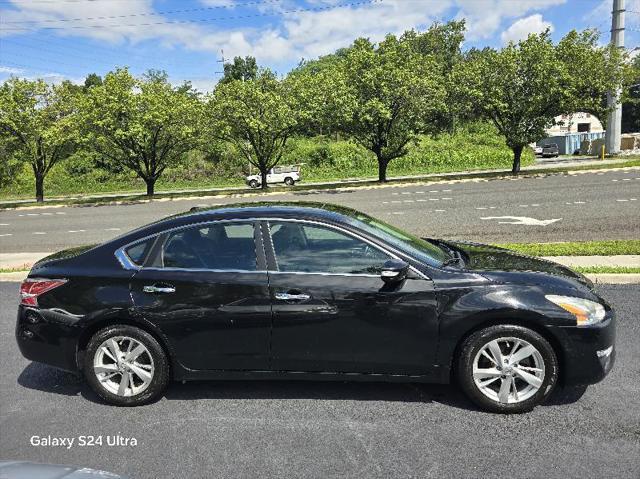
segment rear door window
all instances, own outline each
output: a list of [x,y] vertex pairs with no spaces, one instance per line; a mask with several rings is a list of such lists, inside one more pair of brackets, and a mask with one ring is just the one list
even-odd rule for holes
[[220,222],[198,227],[189,228],[176,231],[169,234],[163,246],[161,258],[163,268],[225,270],[255,271],[257,267],[253,224],[241,222],[225,223]]

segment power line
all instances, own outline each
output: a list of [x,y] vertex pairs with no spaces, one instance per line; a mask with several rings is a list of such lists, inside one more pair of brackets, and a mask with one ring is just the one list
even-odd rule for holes
[[[349,7],[365,5],[376,4],[383,2],[385,0],[365,0],[367,1],[353,2],[333,5],[326,7],[319,7],[301,8],[271,13],[265,13],[212,18],[189,20],[180,20],[153,22],[126,24],[105,24],[83,25],[74,25],[62,27],[41,27],[36,29],[43,30],[57,30],[80,29],[107,28],[116,28],[146,26],[185,24],[193,24],[204,23],[227,20],[237,20],[251,18],[283,15],[310,12],[328,11],[344,7]],[[28,29],[26,28],[2,28],[1,31],[24,31]]]
[[2,22],[2,24],[29,24],[52,23],[93,20],[101,20],[116,19],[134,17],[141,17],[167,15],[172,14],[189,13],[214,10],[221,9],[240,8],[247,6],[263,5],[267,4],[280,3],[285,0],[263,0],[261,1],[253,1],[240,4],[232,4],[211,6],[194,8],[153,12],[145,12],[119,15],[88,17],[82,17],[62,19],[32,20]]

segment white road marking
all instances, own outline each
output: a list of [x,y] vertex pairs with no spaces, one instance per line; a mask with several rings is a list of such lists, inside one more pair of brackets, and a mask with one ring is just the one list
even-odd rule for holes
[[106,228],[105,231],[119,231],[122,229],[120,228]]
[[574,204],[586,204],[586,202],[582,201],[574,201]]
[[429,200],[425,199],[419,199],[415,201],[419,202],[426,202]]
[[0,226],[9,226],[9,224],[4,223],[0,223]]
[[485,207],[477,207],[474,209],[479,210],[486,210],[489,208]]
[[626,199],[618,199],[615,201],[620,202],[627,202],[630,200]]
[[72,233],[84,232],[87,230],[82,229],[80,230],[70,230],[67,232]]
[[512,221],[500,221],[497,223],[502,224],[528,225],[541,226],[546,226],[561,220],[563,218],[544,220],[539,220],[534,218],[526,217],[506,216],[494,217],[482,217],[481,220],[503,219]]
[[13,235],[9,233],[7,234],[0,234],[0,237],[4,237],[11,236]]
[[429,198],[429,201],[439,201],[439,199],[435,198]]
[[45,235],[48,233],[44,232],[33,232],[34,235]]
[[453,200],[453,198],[449,197],[444,197],[440,199],[444,200]]
[[625,178],[623,179],[621,180],[623,181],[631,181],[631,178]]
[[449,189],[446,189],[442,190],[442,192],[450,192],[453,190]]
[[541,205],[539,204],[531,204],[532,207],[538,207]]
[[415,201],[413,200],[403,200],[403,203],[412,203]]
[[527,207],[530,205],[526,204],[523,204],[519,205],[519,207]]
[[41,215],[46,216],[50,216],[54,214],[52,213],[41,213]]
[[56,212],[55,214],[61,215],[65,215],[67,213],[63,212]]
[[28,213],[27,216],[38,216],[38,214],[36,213]]
[[444,212],[447,210],[439,209],[437,209],[433,211],[437,212]]
[[392,212],[392,214],[397,215],[403,215],[406,213],[402,212]]

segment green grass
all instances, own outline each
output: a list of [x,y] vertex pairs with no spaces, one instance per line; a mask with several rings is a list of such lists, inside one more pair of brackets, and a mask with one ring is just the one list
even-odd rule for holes
[[636,255],[640,254],[640,240],[612,240],[608,241],[567,242],[555,243],[508,243],[496,245],[501,247],[517,251],[521,253],[533,256],[586,256],[603,255],[607,256],[616,255]]
[[573,267],[572,269],[581,273],[586,274],[640,274],[640,267],[627,267],[605,266],[588,266],[586,267]]
[[0,268],[0,274],[5,273],[25,272],[28,272],[30,268],[26,267],[22,266],[24,267],[14,268]]
[[[495,169],[510,170],[513,152],[505,145],[504,139],[489,125],[480,123],[468,126],[453,134],[442,134],[435,138],[424,136],[414,145],[410,146],[406,156],[391,161],[388,168],[388,176],[422,175],[447,172]],[[377,163],[372,152],[353,142],[342,139],[318,136],[313,138],[299,137],[290,140],[281,164],[304,164],[302,172],[304,182],[337,181],[356,178],[377,178]],[[142,193],[146,190],[143,181],[128,171],[116,174],[94,167],[88,155],[80,153],[56,166],[45,180],[45,197],[96,194],[131,194]],[[193,151],[186,155],[181,164],[167,169],[156,184],[156,191],[244,186],[244,177],[249,165],[230,147],[225,146],[218,154],[218,161],[209,161],[202,152]],[[0,190],[0,200],[33,198],[33,176],[27,164],[15,177],[13,182]],[[528,148],[523,155],[523,167],[534,163],[533,153]]]

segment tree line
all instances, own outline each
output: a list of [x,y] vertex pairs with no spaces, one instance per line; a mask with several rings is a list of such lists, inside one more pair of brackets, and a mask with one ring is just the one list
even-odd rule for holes
[[399,36],[389,35],[378,44],[361,37],[350,46],[314,60],[304,61],[282,78],[266,68],[260,68],[253,57],[237,58],[225,67],[224,76],[211,93],[198,93],[189,83],[173,86],[164,72],[152,70],[137,78],[126,68],[115,69],[102,78],[92,73],[81,87],[66,81],[54,86],[41,81],[11,77],[0,86],[0,184],[10,182],[15,169],[27,163],[33,171],[37,201],[43,201],[45,178],[54,166],[80,150],[88,153],[97,166],[112,171],[131,170],[146,183],[147,195],[153,196],[155,184],[168,166],[177,165],[191,149],[207,151],[214,157],[220,149],[231,148],[261,172],[263,189],[267,187],[266,173],[280,161],[291,137],[341,134],[371,151],[377,160],[379,181],[385,182],[388,163],[405,155],[421,135],[452,131],[469,121],[483,119],[494,124],[513,153],[513,173],[519,173],[521,154],[526,145],[542,138],[555,116],[583,110],[603,117],[606,113],[606,91],[626,88],[640,78],[638,62],[630,63],[623,51],[599,45],[596,31],[570,32],[556,44],[546,31],[500,49],[493,48],[462,50],[465,28],[463,20],[436,24],[424,32],[408,31]]

